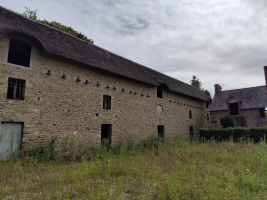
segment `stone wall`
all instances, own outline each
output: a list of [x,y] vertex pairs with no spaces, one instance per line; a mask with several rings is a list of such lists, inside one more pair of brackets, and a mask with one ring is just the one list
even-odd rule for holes
[[[233,119],[235,123],[235,126],[242,126],[242,124],[247,127],[252,126],[266,126],[267,124],[267,119],[265,118],[259,118],[258,113],[258,109],[249,109],[245,110],[239,110],[240,114],[241,115],[235,116],[231,116]],[[216,124],[217,121],[221,119],[220,118],[226,115],[228,115],[227,111],[215,111],[211,112],[210,111],[211,118],[211,122],[212,124]]]
[[[26,151],[35,146],[43,145],[49,141],[54,137],[62,138],[66,136],[70,136],[79,138],[89,145],[99,145],[101,141],[101,124],[112,124],[112,144],[117,144],[121,139],[126,139],[131,135],[136,141],[140,141],[144,139],[150,134],[157,135],[157,125],[164,125],[166,138],[176,138],[182,136],[189,137],[189,126],[194,126],[194,133],[198,133],[198,129],[203,126],[207,113],[204,101],[166,91],[163,94],[163,100],[156,97],[157,88],[97,70],[92,67],[86,66],[76,62],[44,53],[39,51],[33,46],[32,65],[31,69],[12,65],[5,62],[6,54],[6,47],[8,39],[0,39],[0,121],[24,122],[22,141],[22,150]],[[8,77],[26,80],[25,100],[14,100],[6,98],[7,94]],[[110,95],[112,99],[111,110],[103,110],[103,95]],[[192,111],[193,119],[189,119],[188,113],[190,109]],[[158,112],[157,108],[160,104],[163,108],[163,112]],[[67,75],[65,79],[61,78],[63,74]],[[48,70],[51,70],[51,75],[47,75]],[[80,81],[76,81],[79,76]],[[84,82],[88,79],[88,83]]]

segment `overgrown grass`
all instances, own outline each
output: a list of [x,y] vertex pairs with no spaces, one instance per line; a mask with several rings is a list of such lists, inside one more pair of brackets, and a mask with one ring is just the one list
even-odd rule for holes
[[145,146],[133,143],[121,144],[121,146],[107,151],[107,148],[91,150],[78,159],[57,159],[53,161],[41,162],[29,157],[14,161],[0,163],[0,199],[267,199],[267,179],[266,175],[267,165],[267,146],[265,141],[258,144],[248,143],[236,143],[230,142],[216,143],[212,141],[205,143],[192,142],[184,140],[157,142],[151,140]]

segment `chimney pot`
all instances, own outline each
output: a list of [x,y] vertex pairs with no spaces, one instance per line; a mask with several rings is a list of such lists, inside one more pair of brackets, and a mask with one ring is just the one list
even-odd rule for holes
[[219,96],[221,92],[221,88],[222,89],[220,85],[218,84],[216,84],[214,85],[215,89],[215,96]]

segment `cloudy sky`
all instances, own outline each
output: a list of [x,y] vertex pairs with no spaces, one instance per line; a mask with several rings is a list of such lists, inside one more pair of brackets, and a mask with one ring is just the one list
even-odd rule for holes
[[222,84],[223,90],[265,85],[263,66],[267,65],[267,0],[261,0],[136,0],[48,0],[44,1],[36,0],[1,0],[0,5],[20,13],[24,12],[26,6],[32,9],[38,9],[38,19],[53,20],[72,27],[93,39],[95,44],[101,47],[141,64],[188,83],[193,75],[197,76],[205,88],[214,94],[214,83]]

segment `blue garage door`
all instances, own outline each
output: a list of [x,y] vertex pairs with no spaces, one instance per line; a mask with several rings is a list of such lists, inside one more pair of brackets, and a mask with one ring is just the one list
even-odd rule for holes
[[9,160],[12,156],[17,157],[19,154],[21,139],[22,128],[22,124],[20,123],[1,123],[0,126],[0,159],[3,160]]

